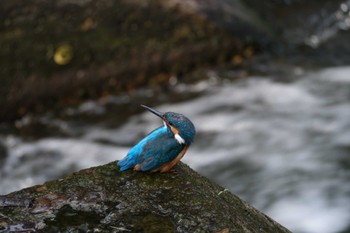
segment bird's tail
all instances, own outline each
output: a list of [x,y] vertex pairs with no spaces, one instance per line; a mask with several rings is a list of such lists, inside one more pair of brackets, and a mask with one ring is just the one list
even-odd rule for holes
[[130,161],[130,159],[126,157],[126,158],[123,159],[117,162],[117,165],[120,166],[120,171],[124,171],[134,166],[132,161]]

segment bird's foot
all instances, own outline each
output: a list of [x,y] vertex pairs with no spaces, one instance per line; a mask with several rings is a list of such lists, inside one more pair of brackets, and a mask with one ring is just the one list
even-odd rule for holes
[[176,173],[178,172],[174,169],[170,169],[170,170],[165,171],[162,173]]

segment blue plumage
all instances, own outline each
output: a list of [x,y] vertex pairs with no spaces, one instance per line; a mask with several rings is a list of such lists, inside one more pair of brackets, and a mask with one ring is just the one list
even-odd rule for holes
[[135,170],[148,171],[156,172],[155,171],[165,172],[170,170],[184,155],[189,146],[193,142],[195,135],[195,129],[193,123],[187,118],[181,114],[170,112],[162,113],[143,105],[141,105],[156,115],[162,118],[164,122],[164,126],[156,129],[149,134],[133,147],[123,159],[118,162],[121,171],[122,171],[132,168]]

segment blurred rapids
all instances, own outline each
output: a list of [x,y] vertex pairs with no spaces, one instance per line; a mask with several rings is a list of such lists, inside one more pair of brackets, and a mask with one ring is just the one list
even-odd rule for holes
[[[184,92],[201,92],[198,96],[185,101],[153,107],[161,111],[172,111],[182,113],[189,117],[195,124],[198,132],[196,140],[187,153],[183,161],[202,174],[222,185],[294,232],[313,233],[331,233],[350,232],[350,67],[340,67],[311,72],[298,71],[285,82],[283,77],[250,77],[236,81],[203,81],[195,85],[175,85],[180,95]],[[77,170],[106,163],[123,157],[132,145],[153,129],[162,124],[159,119],[148,112],[129,117],[124,124],[119,122],[116,127],[106,126],[102,122],[79,124],[53,117],[43,117],[40,122],[48,128],[61,130],[62,134],[52,134],[45,137],[27,139],[15,134],[1,134],[0,139],[7,153],[0,157],[0,194],[4,194],[49,180],[58,178]],[[106,105],[88,102],[76,109],[66,110],[71,114],[81,114],[100,115],[109,114]],[[108,104],[127,104],[128,99],[123,97],[109,97]],[[23,119],[17,126],[30,124],[30,119]]]

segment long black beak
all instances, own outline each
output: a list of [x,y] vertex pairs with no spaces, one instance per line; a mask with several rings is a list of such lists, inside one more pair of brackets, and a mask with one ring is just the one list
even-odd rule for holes
[[142,105],[141,103],[141,107],[145,108],[149,111],[161,118],[163,118],[164,113],[161,112],[151,108],[145,105]]

